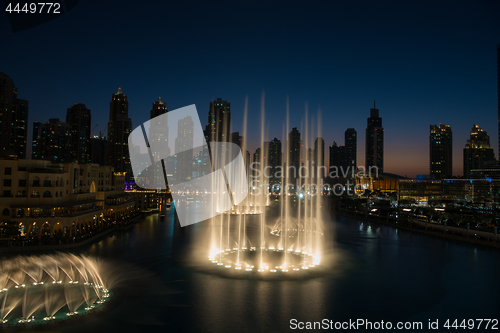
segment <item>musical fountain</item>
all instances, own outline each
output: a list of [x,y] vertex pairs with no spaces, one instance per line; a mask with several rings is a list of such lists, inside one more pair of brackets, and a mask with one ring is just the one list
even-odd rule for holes
[[83,255],[66,254],[62,254],[24,257],[18,257],[2,261],[0,265],[0,327],[16,327],[20,325],[37,325],[52,322],[56,322],[95,311],[110,297],[109,286],[110,280],[108,276],[102,274],[105,263]]
[[[247,161],[247,181],[249,185],[248,196],[241,204],[235,206],[225,214],[221,214],[207,221],[208,229],[205,233],[204,243],[208,251],[203,255],[208,261],[210,271],[233,277],[264,278],[292,278],[310,276],[325,269],[323,262],[326,246],[324,234],[322,192],[317,190],[322,186],[322,178],[310,149],[300,149],[300,158],[298,163],[292,153],[291,143],[287,136],[289,132],[289,107],[287,101],[287,119],[283,129],[283,140],[286,144],[281,166],[281,173],[277,184],[269,184],[265,171],[269,160],[265,158],[269,152],[264,150],[266,146],[264,95],[261,104],[261,122],[260,145],[262,152],[252,163],[250,169]],[[308,113],[306,105],[304,133],[305,139],[301,146],[309,147],[313,140],[313,133],[321,137],[320,125],[315,132],[313,126],[309,126]],[[243,134],[246,139],[248,100],[245,104]],[[244,140],[241,149],[246,152],[246,140]]]

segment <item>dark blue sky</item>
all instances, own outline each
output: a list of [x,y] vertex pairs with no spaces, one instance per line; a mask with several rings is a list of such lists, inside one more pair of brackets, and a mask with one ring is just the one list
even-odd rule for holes
[[76,7],[61,17],[34,28],[16,33],[11,32],[4,13],[0,14],[0,70],[12,77],[21,97],[30,100],[30,132],[32,121],[44,122],[53,117],[65,119],[66,109],[74,103],[85,103],[92,111],[92,123],[98,126],[93,135],[105,130],[108,119],[111,94],[120,86],[129,99],[129,112],[135,127],[148,119],[152,103],[161,95],[170,110],[195,103],[203,124],[207,123],[209,102],[219,96],[231,102],[233,130],[241,130],[245,95],[249,98],[250,144],[255,147],[259,138],[261,93],[265,90],[267,119],[270,134],[266,138],[281,137],[286,108],[286,96],[290,97],[291,127],[300,127],[306,101],[312,115],[321,107],[323,119],[322,126],[327,148],[334,140],[342,144],[345,128],[354,127],[358,132],[358,164],[364,164],[364,133],[369,110],[375,98],[385,129],[385,171],[411,176],[428,173],[428,146],[429,124],[451,124],[454,137],[454,174],[462,174],[462,151],[473,124],[477,123],[489,133],[496,153],[498,148],[496,43],[500,43],[500,1],[483,1],[478,3],[459,1],[419,2],[391,1],[378,6],[375,1],[273,2],[213,2],[80,0]]

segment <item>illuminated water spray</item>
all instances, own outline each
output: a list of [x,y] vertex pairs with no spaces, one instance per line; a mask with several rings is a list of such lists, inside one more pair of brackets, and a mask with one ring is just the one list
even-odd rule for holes
[[[293,142],[290,135],[289,104],[287,99],[286,121],[283,125],[283,138],[281,172],[277,183],[271,184],[264,171],[269,165],[266,136],[264,93],[261,102],[260,151],[255,157],[251,166],[247,157],[247,140],[243,140],[241,147],[247,164],[247,173],[249,188],[249,194],[245,200],[227,212],[211,219],[208,235],[209,240],[207,257],[217,270],[245,276],[291,276],[305,270],[310,271],[320,267],[325,249],[322,201],[322,171],[319,167],[323,162],[323,146],[321,140],[314,141],[314,137],[321,137],[321,116],[318,112],[317,127],[310,121],[306,104],[302,131],[304,140],[299,141],[299,152],[294,152],[298,142]],[[243,138],[247,138],[248,130],[247,126],[248,98],[245,102],[243,129]],[[309,149],[313,144],[315,149]]]

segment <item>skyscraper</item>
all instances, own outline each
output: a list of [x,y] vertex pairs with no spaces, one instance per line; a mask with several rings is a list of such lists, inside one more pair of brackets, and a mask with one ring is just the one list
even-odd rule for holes
[[[167,124],[168,119],[167,118],[155,118],[164,114],[168,112],[167,106],[166,102],[163,102],[160,96],[153,104],[152,110],[150,112],[150,119],[156,119],[150,122],[149,136],[148,137],[150,145],[153,145],[153,142],[156,142],[155,146],[160,146],[160,143],[167,145],[166,152],[168,157],[170,154],[170,149],[168,141],[169,131],[168,122]],[[162,156],[158,156],[162,153],[154,150],[152,153],[155,158],[158,159],[164,158]]]
[[230,142],[231,142],[237,145],[241,148],[243,145],[243,136],[241,136],[240,137],[239,132],[234,132],[230,134]]
[[230,122],[231,120],[230,103],[220,98],[216,98],[218,99],[210,102],[210,106],[207,130],[208,128],[209,141],[227,142],[231,140],[230,133]]
[[433,175],[437,179],[451,178],[453,170],[452,165],[453,158],[452,157],[452,131],[450,126],[441,124],[437,125],[430,125],[429,150],[429,159],[430,175]]
[[194,153],[193,149],[194,133],[194,123],[190,115],[184,118],[179,120],[178,125],[177,137],[175,140],[175,151],[177,158],[177,164],[176,177],[177,181],[188,181],[192,179],[193,161]]
[[324,169],[324,150],[325,146],[324,139],[321,137],[317,137],[315,140],[313,154],[313,166],[317,169],[315,170],[314,171],[314,175],[317,176],[324,177],[325,170]]
[[21,159],[26,158],[26,149],[27,125],[29,105],[27,100],[17,99],[17,89],[14,85],[13,80],[7,75],[1,72],[0,73],[0,155]]
[[348,128],[345,132],[345,154],[346,164],[355,168],[357,167],[357,133],[355,129],[353,128]]
[[106,166],[108,157],[107,149],[108,142],[107,144],[107,140],[100,132],[99,136],[94,136],[94,137],[90,139],[91,145],[91,163],[98,164],[101,166]]
[[[162,98],[158,97],[157,101],[153,102],[152,108],[150,112],[150,125],[148,138],[150,146],[159,147],[165,147],[165,150],[160,150],[160,151],[153,149],[151,152],[155,160],[164,160],[164,164],[167,168],[167,174],[171,174],[175,173],[175,170],[168,170],[168,165],[167,161],[169,160],[171,151],[170,150],[168,139],[169,134],[168,119],[164,117],[158,117],[168,112],[167,106],[166,102],[163,102]],[[154,169],[150,177],[154,177],[153,184],[160,184],[164,183],[163,169],[160,164],[156,164],[150,167],[155,168]]]
[[131,120],[128,116],[128,105],[127,96],[123,94],[122,89],[118,88],[117,93],[112,94],[112,99],[110,103],[110,115],[108,125],[108,165],[114,166],[114,172],[126,172],[131,175],[130,157],[128,147],[128,136],[132,130],[132,124]]
[[268,142],[264,142],[265,152],[266,165],[270,167],[268,173],[267,171],[265,177],[270,176],[267,180],[271,186],[280,182],[281,182],[281,177],[278,177],[279,175],[278,171],[282,164],[282,160],[281,141],[275,137],[274,139]]
[[382,126],[382,119],[379,115],[379,109],[375,109],[375,101],[374,103],[374,108],[370,108],[370,116],[367,120],[367,125],[365,139],[366,137],[365,156],[365,167],[367,172],[369,172],[371,167],[377,167],[377,172],[383,172],[384,154],[384,130]]
[[464,156],[463,160],[464,166],[464,177],[466,178],[470,177],[471,171],[475,169],[480,169],[491,164],[495,162],[494,150],[490,145],[490,139],[486,131],[485,131],[477,125],[474,125],[470,133],[470,138],[467,143],[464,149]]
[[295,126],[288,135],[287,150],[289,160],[286,162],[290,164],[287,167],[287,171],[290,177],[289,182],[293,184],[298,177],[301,164],[301,156],[302,144],[301,137],[300,133]]
[[74,147],[72,132],[72,128],[69,124],[62,122],[57,118],[51,118],[48,122],[43,125],[38,145],[39,155],[40,159],[45,160],[49,160],[56,163],[68,163],[74,161],[73,147]]
[[83,164],[90,163],[91,159],[91,144],[90,140],[91,130],[91,113],[90,109],[86,108],[85,104],[78,103],[67,109],[66,123],[70,125],[73,139],[73,150],[74,159],[78,161],[78,163]]
[[346,151],[345,146],[338,146],[338,144],[334,141],[332,146],[329,147],[330,161],[330,172],[333,172],[334,176],[337,172],[337,176],[338,175],[342,174],[342,172],[347,172],[346,167],[346,160],[345,155],[346,157]]

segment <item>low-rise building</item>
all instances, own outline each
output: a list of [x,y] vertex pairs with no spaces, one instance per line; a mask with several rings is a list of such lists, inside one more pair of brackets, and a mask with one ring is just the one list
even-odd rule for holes
[[4,228],[9,224],[11,231],[13,223],[20,236],[31,238],[50,237],[67,237],[86,234],[103,228],[106,224],[118,221],[132,214],[135,210],[135,198],[133,194],[125,193],[125,174],[114,172],[113,167],[94,164],[62,163],[55,163],[44,160],[14,160],[2,159],[0,163],[0,201],[1,223]]

